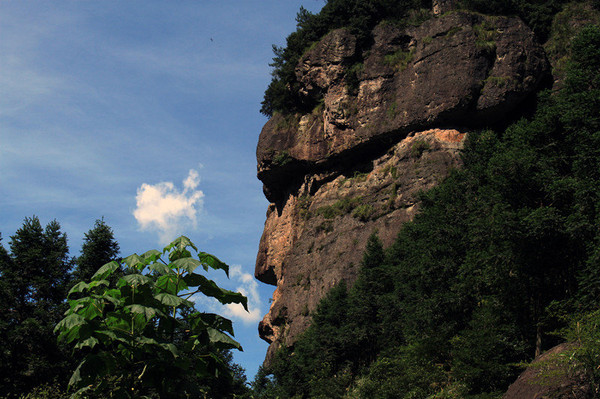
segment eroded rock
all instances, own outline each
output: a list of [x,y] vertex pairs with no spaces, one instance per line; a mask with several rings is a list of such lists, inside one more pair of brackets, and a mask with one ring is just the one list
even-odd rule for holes
[[312,112],[300,115],[273,115],[261,132],[257,149],[258,175],[270,204],[257,258],[255,275],[260,281],[277,286],[269,312],[259,326],[260,336],[270,344],[266,363],[281,344],[292,345],[310,321],[310,316],[325,293],[342,279],[350,283],[356,279],[361,255],[370,234],[376,230],[385,245],[391,244],[403,223],[412,219],[419,206],[416,194],[439,183],[460,161],[459,151],[468,131],[497,123],[506,123],[519,114],[524,102],[540,88],[550,70],[544,52],[536,42],[533,33],[517,18],[491,17],[465,12],[451,12],[430,19],[419,26],[404,28],[383,22],[373,30],[374,43],[366,54],[358,54],[356,39],[345,29],[334,30],[308,50],[295,69],[302,94],[312,99],[323,98]]
[[[265,185],[268,198],[275,202],[282,198],[282,189],[290,178],[299,179],[316,168],[327,169],[328,165],[380,147],[387,147],[403,138],[410,132],[445,126],[479,127],[507,120],[525,99],[537,91],[550,70],[544,51],[536,42],[532,32],[519,18],[486,16],[465,12],[452,12],[441,17],[428,20],[418,27],[401,28],[388,23],[379,24],[373,32],[374,42],[362,64],[353,64],[356,41],[345,29],[334,30],[304,56],[295,70],[305,93],[321,93],[324,101],[309,114],[284,116],[276,115],[263,127],[257,148],[258,176]],[[349,72],[358,80],[354,87],[349,86]]]
[[385,245],[391,244],[403,223],[412,219],[418,208],[417,195],[419,191],[431,188],[444,178],[450,169],[460,164],[459,152],[466,135],[456,130],[433,129],[412,134],[375,159],[357,163],[354,168],[307,176],[300,186],[287,193],[285,202],[280,209],[274,204],[270,204],[256,264],[256,277],[263,282],[277,285],[269,313],[264,318],[259,327],[261,337],[272,344],[267,355],[268,360],[281,343],[292,344],[310,322],[310,315],[322,297],[329,289],[342,280],[353,283],[357,276],[360,257],[372,232],[377,231]]

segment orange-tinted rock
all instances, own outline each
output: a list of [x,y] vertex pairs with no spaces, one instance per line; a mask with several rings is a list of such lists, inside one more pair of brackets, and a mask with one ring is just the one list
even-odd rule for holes
[[375,159],[359,162],[352,168],[320,174],[307,175],[301,185],[288,191],[286,199],[279,209],[274,203],[270,205],[257,259],[255,275],[262,282],[277,285],[269,313],[264,318],[259,327],[260,336],[271,344],[267,360],[282,343],[292,344],[310,322],[310,314],[327,291],[343,279],[352,284],[357,276],[359,263],[369,235],[376,230],[386,246],[391,244],[403,223],[412,219],[418,208],[417,195],[419,191],[431,188],[444,178],[450,169],[460,164],[459,152],[466,135],[455,130],[433,129],[412,134]]
[[257,258],[255,274],[260,281],[277,286],[269,312],[259,326],[260,336],[271,344],[267,358],[282,344],[292,345],[310,321],[310,315],[326,292],[341,280],[354,282],[367,238],[376,230],[386,246],[393,241],[402,225],[413,218],[418,209],[417,193],[438,184],[460,161],[459,151],[469,130],[497,123],[507,123],[521,112],[524,102],[539,89],[549,71],[544,51],[535,41],[533,33],[517,18],[491,17],[465,12],[452,12],[428,20],[419,26],[403,28],[384,22],[373,30],[373,46],[364,54],[357,54],[356,39],[345,29],[334,30],[308,50],[295,69],[301,94],[312,100],[323,97],[311,113],[290,115],[275,114],[262,129],[257,147],[258,175],[270,204]]

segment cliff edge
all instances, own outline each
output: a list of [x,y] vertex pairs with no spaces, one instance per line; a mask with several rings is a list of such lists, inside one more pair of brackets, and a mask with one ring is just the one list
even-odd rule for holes
[[354,282],[368,236],[376,230],[385,245],[392,242],[403,223],[412,220],[419,207],[419,192],[435,186],[460,164],[460,150],[469,131],[495,125],[504,125],[522,114],[528,102],[549,77],[549,66],[543,49],[538,45],[531,30],[518,18],[486,16],[462,11],[452,11],[429,19],[418,26],[403,27],[383,22],[372,31],[373,43],[367,51],[359,53],[356,38],[346,29],[333,30],[308,50],[296,65],[295,74],[301,86],[300,94],[318,105],[310,113],[289,115],[274,114],[262,130],[257,148],[258,178],[264,183],[264,192],[270,203],[256,263],[255,275],[262,282],[276,286],[270,310],[259,325],[260,336],[270,344],[266,364],[280,345],[292,345],[310,321],[310,315],[326,292],[339,281]]

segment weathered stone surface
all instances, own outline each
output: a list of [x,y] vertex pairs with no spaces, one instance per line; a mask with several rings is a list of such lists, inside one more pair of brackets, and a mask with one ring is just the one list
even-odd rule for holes
[[459,150],[469,130],[498,122],[505,123],[518,114],[524,101],[538,90],[549,70],[544,51],[535,41],[532,32],[517,18],[491,17],[465,12],[451,12],[431,19],[416,27],[401,28],[390,24],[381,24],[373,30],[374,45],[364,54],[357,54],[356,39],[345,29],[334,30],[307,51],[295,70],[303,96],[323,99],[311,113],[284,116],[276,113],[263,127],[257,148],[258,175],[270,204],[257,258],[255,274],[259,280],[276,286],[270,310],[258,327],[261,337],[271,344],[266,363],[281,344],[291,345],[309,324],[310,315],[328,289],[343,279],[351,283],[356,279],[361,255],[370,234],[376,230],[385,244],[390,245],[402,224],[412,219],[418,208],[417,193],[432,187],[444,178],[450,169],[460,164]]
[[302,93],[306,95],[312,95],[319,94],[324,90],[333,85],[339,83],[344,76],[346,69],[356,54],[356,38],[349,32],[345,29],[338,29],[331,32],[327,35],[313,48],[308,51],[296,67],[295,71],[299,81],[303,84]]
[[386,246],[391,244],[403,223],[412,219],[418,207],[417,193],[433,186],[446,176],[449,169],[459,164],[459,151],[466,135],[455,130],[435,129],[412,134],[375,159],[357,163],[353,168],[306,176],[301,185],[287,192],[285,203],[279,210],[273,203],[269,207],[256,265],[256,277],[263,282],[277,285],[270,310],[258,327],[261,337],[272,344],[267,355],[268,360],[281,343],[292,344],[309,323],[311,314],[324,294],[342,279],[352,284],[357,275],[360,258],[370,234],[376,230]]
[[595,397],[584,382],[581,373],[573,373],[573,368],[572,359],[570,355],[573,351],[575,344],[571,343],[563,343],[547,351],[533,361],[532,363],[507,390],[501,399],[581,399]]
[[[454,12],[426,21],[421,26],[402,29],[390,24],[382,24],[374,29],[374,43],[362,65],[349,65],[355,56],[355,39],[344,28],[331,32],[301,59],[295,71],[306,95],[323,94],[323,103],[310,114],[284,117],[276,114],[261,131],[257,149],[258,175],[265,185],[269,199],[276,201],[282,196],[281,188],[290,177],[301,177],[315,168],[326,168],[326,164],[338,162],[339,158],[351,158],[375,147],[385,147],[414,131],[443,126],[477,127],[505,120],[526,98],[537,90],[549,71],[544,51],[536,42],[530,29],[518,18],[484,16],[465,12]],[[350,67],[358,79],[358,87],[349,87],[346,75]],[[280,161],[286,159],[286,164],[282,166]]]

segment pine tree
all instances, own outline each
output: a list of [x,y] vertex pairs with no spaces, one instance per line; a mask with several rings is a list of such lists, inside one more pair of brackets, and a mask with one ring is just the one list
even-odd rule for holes
[[73,274],[76,280],[84,281],[88,281],[99,268],[110,261],[116,260],[120,250],[119,245],[114,239],[113,231],[105,222],[103,218],[96,221],[93,229],[88,231],[85,236],[81,251],[81,255],[76,259],[76,268]]
[[66,353],[57,344],[52,330],[66,308],[65,299],[70,277],[69,272],[73,264],[68,256],[67,236],[60,231],[60,224],[54,220],[43,229],[38,218],[34,216],[25,219],[22,227],[12,236],[9,244],[11,252],[9,256],[4,248],[0,248],[0,287],[3,297],[2,311],[0,315],[0,335],[3,345],[0,368],[0,391],[10,398],[28,392],[34,387],[45,383],[52,384],[55,380],[68,375],[64,372],[68,362]]

